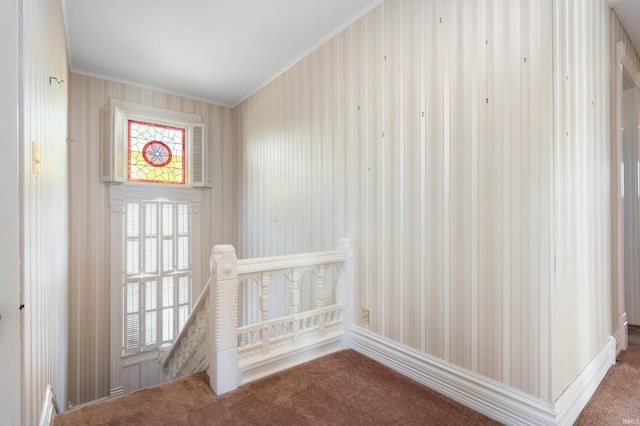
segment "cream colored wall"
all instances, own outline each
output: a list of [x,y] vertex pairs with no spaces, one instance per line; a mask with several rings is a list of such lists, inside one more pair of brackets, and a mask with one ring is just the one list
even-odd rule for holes
[[238,107],[238,135],[241,147],[240,205],[241,257],[335,248],[339,237],[352,237],[355,245],[356,309],[371,309],[370,331],[544,399],[551,400],[551,305],[553,262],[553,157],[552,2],[529,2],[389,0],[359,20]]
[[[617,137],[617,119],[619,102],[617,88],[617,80],[616,76],[620,65],[617,55],[617,43],[622,42],[625,47],[625,54],[636,72],[640,72],[640,58],[635,51],[627,34],[615,12],[610,9],[609,16],[609,24],[610,73],[611,109],[610,113],[612,126],[611,127],[611,194],[620,194],[618,175],[620,177],[620,170],[618,158],[618,148],[615,142]],[[621,247],[624,229],[619,229],[622,225],[622,210],[619,196],[611,197],[612,217],[612,245],[613,251],[612,266],[612,280],[614,284],[612,294],[612,326],[613,332],[625,332],[623,325],[626,320],[623,295],[618,290],[618,282],[622,283],[623,277],[623,255],[617,251],[617,247]]]
[[628,323],[632,325],[640,325],[640,265],[638,261],[640,257],[640,197],[638,161],[640,157],[638,150],[638,142],[639,110],[638,106],[639,94],[638,89],[634,87],[623,92],[622,110],[623,114],[622,126],[624,129],[623,136],[624,188],[624,197],[623,201],[624,209],[625,236],[624,247],[625,258],[624,265],[624,304]]
[[611,317],[611,283],[610,134],[609,41],[609,9],[605,1],[599,0],[554,0],[554,70],[555,114],[553,173],[555,274],[550,299],[552,310],[551,328],[553,336],[551,351],[552,363],[553,399],[557,398],[605,344],[612,332]]
[[[100,109],[108,104],[111,97],[140,104],[200,115],[213,128],[213,189],[202,189],[202,209],[200,213],[204,219],[200,246],[203,254],[202,276],[208,277],[208,257],[213,244],[230,243],[235,245],[237,232],[236,185],[236,152],[232,110],[223,107],[81,75],[71,74],[70,89],[71,100],[69,134],[75,141],[70,145],[71,237],[70,321],[69,386],[69,402],[74,405],[109,395],[109,247],[110,226],[109,195],[107,185],[100,182],[98,173],[99,155]],[[194,283],[194,294],[203,287],[205,283]]]
[[0,339],[2,346],[0,352],[0,374],[3,384],[0,388],[0,409],[3,421],[8,425],[19,425],[21,418],[21,402],[23,386],[21,380],[21,330],[19,305],[21,300],[20,231],[20,171],[19,154],[20,150],[19,127],[19,87],[22,80],[19,76],[19,11],[18,2],[0,2],[0,52],[3,52],[3,59],[0,63],[0,125],[3,130],[3,156],[5,160],[3,176],[3,183],[0,187],[0,197],[4,204],[0,211],[0,268],[3,272],[3,282],[0,286]]
[[[69,224],[68,219],[69,210],[67,142],[68,94],[69,86],[66,44],[61,4],[58,0],[27,0],[21,2],[23,17],[23,38],[22,57],[23,61],[22,138],[22,202],[22,251],[23,355],[22,375],[23,397],[21,424],[28,425],[38,424],[47,385],[52,385],[60,401],[66,400],[67,364],[68,277]],[[35,143],[39,148],[40,173],[36,177],[33,166],[34,157],[32,147]],[[49,80],[55,76],[62,84]],[[19,370],[19,364],[12,367]]]
[[[634,48],[620,20],[613,9],[609,9],[609,42],[611,53],[612,66],[615,66],[616,58],[616,52],[615,45],[620,41],[624,43],[625,47],[625,53],[631,62],[637,72],[640,72],[640,57]],[[615,80],[612,79],[611,83],[615,85]]]
[[71,305],[69,400],[75,404],[108,395],[108,227],[107,192],[97,175],[99,109],[112,97],[208,116],[217,136],[216,187],[207,194],[205,214],[211,218],[203,249],[220,242],[236,243],[240,258],[334,248],[342,235],[353,238],[356,252],[356,308],[371,309],[371,331],[546,400],[553,401],[593,357],[611,331],[609,184],[610,163],[606,73],[607,44],[607,9],[601,0],[577,3],[569,0],[534,2],[387,0],[249,99],[234,111],[94,78],[71,75],[71,137],[76,140],[71,149]]

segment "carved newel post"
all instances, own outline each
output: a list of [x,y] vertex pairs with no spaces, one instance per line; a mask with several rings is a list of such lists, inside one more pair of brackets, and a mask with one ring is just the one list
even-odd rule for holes
[[211,270],[210,297],[210,321],[209,332],[213,350],[211,355],[208,373],[212,390],[219,395],[237,389],[238,385],[238,360],[237,339],[238,325],[237,319],[238,299],[238,283],[237,260],[234,247],[230,245],[218,245],[213,247],[210,263]]

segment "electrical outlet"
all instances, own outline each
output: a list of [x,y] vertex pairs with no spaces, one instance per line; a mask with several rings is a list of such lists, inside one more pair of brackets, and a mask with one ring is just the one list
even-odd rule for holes
[[369,325],[370,315],[369,309],[365,308],[362,308],[362,312],[361,317],[362,321],[362,325]]

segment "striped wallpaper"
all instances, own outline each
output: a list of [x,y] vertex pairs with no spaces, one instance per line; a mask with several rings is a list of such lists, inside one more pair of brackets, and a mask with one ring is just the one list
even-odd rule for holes
[[203,197],[203,213],[210,219],[201,246],[208,251],[214,243],[235,243],[240,258],[336,248],[339,237],[352,237],[355,250],[356,310],[370,308],[370,331],[550,402],[555,400],[602,347],[612,330],[610,278],[617,272],[612,268],[611,173],[609,82],[612,38],[626,36],[604,0],[504,1],[490,0],[386,0],[233,110],[90,77],[71,74],[70,136],[76,140],[71,149],[71,237],[69,401],[75,404],[108,395],[108,382],[108,195],[94,168],[98,150],[99,110],[111,97],[203,115],[214,129],[216,148],[214,187]]
[[[552,402],[598,351],[610,333],[608,277],[610,273],[609,238],[608,74],[603,66],[608,60],[608,9],[602,0],[538,2],[388,0],[314,52],[237,108],[240,151],[240,252],[242,257],[331,249],[342,235],[353,237],[356,253],[356,309],[371,309],[370,331]],[[568,302],[576,297],[585,304]]]
[[22,254],[19,249],[21,238],[21,224],[20,191],[22,165],[19,159],[21,146],[19,121],[22,114],[19,110],[20,89],[22,80],[19,71],[21,53],[19,49],[21,9],[17,2],[0,2],[0,50],[3,54],[3,60],[0,64],[0,125],[3,130],[3,157],[14,160],[5,162],[3,169],[3,183],[0,187],[0,195],[4,204],[0,212],[0,268],[3,274],[3,282],[0,286],[0,338],[2,342],[2,349],[0,353],[0,376],[3,380],[3,386],[0,386],[0,410],[3,420],[9,424],[19,424],[21,420],[22,382],[21,368],[22,352],[21,337],[22,333],[21,320],[22,312],[15,307],[21,303],[21,261]]
[[[627,318],[625,308],[625,296],[621,290],[624,286],[623,278],[624,272],[623,251],[618,252],[615,247],[623,247],[625,231],[629,237],[630,231],[623,228],[623,209],[620,197],[612,197],[611,201],[612,211],[612,245],[614,249],[612,263],[612,281],[614,285],[614,290],[612,294],[612,310],[611,314],[614,332],[617,331],[621,333],[625,331],[623,325]],[[617,89],[617,75],[620,66],[617,54],[617,43],[622,42],[625,47],[625,54],[636,72],[640,72],[640,58],[634,50],[630,40],[615,12],[610,10],[610,34],[609,38],[610,60],[610,88],[612,96],[611,111],[611,140],[615,142],[617,135],[618,98]],[[619,152],[616,145],[612,143],[611,152],[611,167],[612,171],[611,188],[611,194],[620,194],[619,181],[617,177],[622,174],[619,165],[622,158],[618,159]],[[628,309],[640,310],[640,305],[626,307]],[[618,350],[622,349],[620,342],[618,342]]]
[[[69,84],[65,35],[60,1],[33,0],[21,2],[23,17],[23,52],[22,155],[22,298],[23,308],[22,425],[38,425],[47,385],[53,386],[59,400],[66,401],[68,322],[68,250],[69,246],[68,197],[67,119]],[[35,160],[39,161],[39,172],[36,176]],[[36,147],[38,152],[38,158],[34,153]]]
[[555,26],[554,55],[554,145],[553,162],[554,184],[553,188],[554,218],[553,226],[555,262],[550,296],[551,312],[551,358],[552,396],[556,399],[603,346],[612,332],[610,313],[611,299],[611,229],[610,190],[611,168],[609,61],[609,8],[604,0],[555,0],[554,5]]
[[[98,169],[99,161],[100,109],[109,104],[110,98],[192,114],[200,114],[213,131],[213,188],[202,190],[201,214],[204,219],[201,241],[202,259],[201,274],[205,279],[209,277],[208,257],[214,244],[235,243],[237,233],[236,222],[236,176],[235,172],[236,150],[233,141],[234,123],[231,109],[149,90],[71,73],[70,78],[70,117],[69,134],[75,141],[70,147],[71,253],[70,290],[69,403],[76,405],[109,395],[109,330],[110,324],[109,307],[110,293],[109,268],[110,214],[108,185],[100,182]],[[193,289],[196,296],[205,283],[193,283]]]

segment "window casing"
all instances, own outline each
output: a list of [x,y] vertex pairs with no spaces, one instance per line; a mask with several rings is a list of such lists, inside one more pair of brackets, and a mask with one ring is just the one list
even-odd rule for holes
[[111,98],[109,106],[102,108],[101,115],[100,181],[112,183],[162,183],[188,187],[212,187],[211,174],[208,166],[211,162],[211,129],[201,121],[202,117],[196,114],[189,114],[131,103]]
[[[208,162],[210,129],[203,123],[200,115],[188,114],[111,99],[109,105],[101,110],[101,128],[100,181],[107,184],[110,201],[110,380],[110,397],[155,384],[159,346],[166,342],[173,342],[188,319],[192,302],[202,290],[208,269],[202,259],[202,228],[205,224],[201,216],[202,188],[211,186]],[[144,143],[137,157],[160,167],[170,164],[165,157],[162,143],[171,148],[172,159],[183,157],[181,165],[177,161],[172,165],[181,170],[183,183],[173,183],[170,178],[157,181],[130,179],[129,159],[129,121],[148,124],[152,131],[152,137]],[[164,126],[182,134],[182,148],[176,149],[159,135]],[[155,148],[147,152],[145,146]]]

